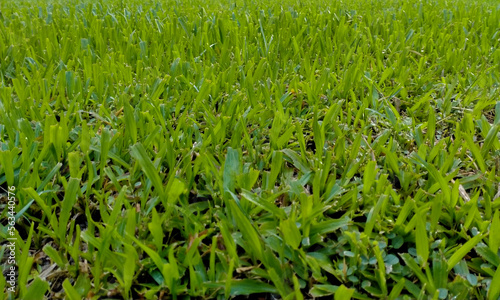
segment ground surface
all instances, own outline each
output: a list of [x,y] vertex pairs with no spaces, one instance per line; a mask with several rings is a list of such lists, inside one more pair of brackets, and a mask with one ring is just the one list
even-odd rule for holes
[[[116,1],[4,1],[0,1],[0,183],[3,189],[15,189],[15,208],[2,196],[1,237],[16,237],[17,292],[4,295],[11,299],[189,299],[243,297],[266,299],[307,299],[324,296],[337,299],[498,299],[500,292],[500,219],[499,215],[500,123],[500,7],[498,2],[478,1],[287,1]],[[2,246],[4,276],[9,269],[7,240]],[[0,276],[0,288],[6,290],[11,285]],[[15,232],[7,223],[15,211]]]

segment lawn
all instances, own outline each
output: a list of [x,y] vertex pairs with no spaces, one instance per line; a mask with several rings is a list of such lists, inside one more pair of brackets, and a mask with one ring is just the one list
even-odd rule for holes
[[220,0],[151,1],[127,0],[26,0],[14,1],[0,0],[0,258],[3,274],[0,278],[1,299],[336,299],[500,299],[500,2],[483,0],[331,0]]

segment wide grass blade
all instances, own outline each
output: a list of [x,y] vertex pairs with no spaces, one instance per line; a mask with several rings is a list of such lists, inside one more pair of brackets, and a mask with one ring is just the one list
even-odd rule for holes
[[141,168],[145,172],[146,178],[150,180],[157,191],[158,195],[163,196],[164,194],[164,190],[161,178],[155,167],[149,158],[147,153],[143,145],[139,143],[132,146],[130,151],[132,156],[136,159]]
[[484,237],[482,234],[479,234],[474,237],[468,241],[462,246],[456,250],[456,252],[449,258],[448,263],[448,272],[465,256],[468,254],[471,249],[481,241]]

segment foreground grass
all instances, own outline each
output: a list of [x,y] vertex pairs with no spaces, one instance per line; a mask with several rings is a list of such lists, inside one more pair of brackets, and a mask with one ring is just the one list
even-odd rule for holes
[[[0,185],[16,187],[18,289],[4,299],[118,299],[224,298],[241,295],[298,299],[335,295],[335,299],[498,299],[500,294],[499,140],[500,116],[499,88],[500,74],[500,7],[490,2],[398,1],[298,2],[242,1],[135,2],[114,0],[94,2],[0,2]],[[7,198],[2,197],[2,238],[9,237]],[[9,285],[2,275],[0,285],[5,291]],[[1,254],[9,252],[4,241]]]

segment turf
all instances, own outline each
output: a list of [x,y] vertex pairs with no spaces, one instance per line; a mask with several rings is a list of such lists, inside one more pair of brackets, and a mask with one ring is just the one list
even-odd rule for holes
[[[0,1],[0,145],[1,223],[3,275],[0,279],[1,299],[314,299],[500,299],[500,100],[500,5],[497,1],[433,0],[324,1],[320,0],[174,1],[103,0],[99,1],[4,1]],[[9,266],[17,267],[14,292],[9,292]],[[9,238],[16,238],[15,264],[9,263]]]

